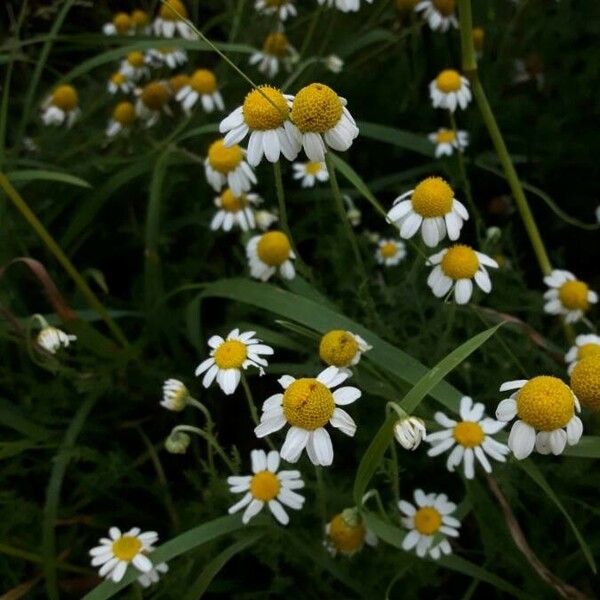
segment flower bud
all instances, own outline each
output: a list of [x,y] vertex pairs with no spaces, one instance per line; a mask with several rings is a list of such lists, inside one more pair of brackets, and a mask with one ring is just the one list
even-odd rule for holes
[[351,207],[347,212],[347,216],[349,221],[354,228],[360,225],[362,216],[360,210],[355,207]]
[[163,385],[163,399],[160,403],[160,405],[169,410],[178,412],[184,409],[190,396],[186,386],[181,381],[174,379],[167,379]]
[[173,454],[185,454],[188,447],[190,443],[190,436],[185,433],[177,431],[173,431],[165,441],[165,449],[169,452]]
[[426,428],[423,420],[414,416],[410,416],[398,420],[394,426],[394,435],[398,443],[407,450],[415,450],[420,444],[426,435]]
[[324,63],[327,69],[336,74],[340,73],[342,70],[344,65],[344,61],[337,55],[331,54],[324,59]]

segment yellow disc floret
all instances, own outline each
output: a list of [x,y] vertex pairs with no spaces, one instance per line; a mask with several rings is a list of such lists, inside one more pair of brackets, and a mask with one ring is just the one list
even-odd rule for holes
[[140,68],[144,66],[145,62],[145,58],[143,53],[138,51],[133,51],[127,55],[127,62],[132,66],[136,68]]
[[285,391],[282,403],[284,416],[291,425],[306,430],[313,431],[327,424],[333,415],[335,404],[331,391],[316,379],[308,378],[303,378],[293,381]]
[[70,85],[61,85],[54,89],[52,97],[52,104],[64,111],[70,111],[77,107],[78,103],[78,95],[74,87]]
[[541,431],[552,431],[566,426],[574,415],[575,403],[573,393],[565,383],[556,377],[548,376],[540,376],[530,379],[517,393],[516,399],[518,417],[534,428]]
[[236,144],[230,147],[226,147],[222,138],[212,143],[208,151],[208,162],[213,169],[223,174],[226,174],[236,169],[243,159],[243,152],[240,146]]
[[256,130],[266,130],[275,129],[281,126],[288,117],[290,111],[287,101],[281,92],[277,89],[266,85],[262,85],[248,93],[244,101],[243,108],[243,114],[245,122],[249,128]]
[[588,293],[589,289],[587,284],[578,280],[568,281],[559,288],[559,297],[561,302],[564,307],[570,310],[577,310],[586,311],[589,307]]
[[449,69],[441,71],[436,79],[436,85],[439,90],[445,93],[456,92],[461,88],[462,84],[461,75],[456,70]]
[[124,126],[131,125],[135,120],[135,107],[131,102],[127,101],[123,101],[116,105],[115,109],[114,107],[112,118],[117,122]]
[[226,188],[222,193],[220,197],[221,208],[228,212],[235,213],[241,210],[247,206],[248,202],[245,195],[237,196],[234,195],[230,188]]
[[319,162],[314,162],[312,161],[305,164],[305,172],[310,175],[315,175],[320,172],[322,168],[322,164]]
[[110,77],[111,82],[118,86],[119,86],[123,84],[128,80],[124,74],[120,72],[116,72]]
[[170,21],[174,21],[179,20],[183,18],[187,18],[188,14],[185,6],[181,0],[166,0],[160,7],[159,13],[160,17],[164,20]]
[[112,551],[115,557],[124,561],[130,561],[139,553],[142,548],[142,543],[137,537],[125,535],[119,538],[112,543]]
[[473,448],[482,444],[485,437],[482,427],[477,422],[467,421],[457,423],[453,430],[453,436],[457,443],[466,448]]
[[433,535],[438,531],[442,523],[442,517],[438,510],[432,507],[423,507],[418,509],[413,518],[414,520],[414,525],[416,530],[423,535]]
[[155,81],[147,84],[143,89],[140,98],[143,103],[151,110],[159,110],[169,101],[169,91],[165,84],[159,81]]
[[393,242],[385,242],[379,249],[380,252],[383,258],[387,259],[392,258],[397,254],[397,245]]
[[446,129],[442,129],[438,131],[436,136],[436,140],[438,144],[445,144],[454,142],[456,138],[456,134],[454,130]]
[[131,28],[132,22],[130,16],[126,13],[120,12],[113,15],[112,23],[119,34],[124,34]]
[[477,52],[482,52],[485,37],[485,33],[484,29],[480,27],[477,27],[472,30],[472,36],[474,47]]
[[581,360],[576,364],[571,374],[571,386],[575,394],[582,404],[591,410],[596,411],[600,410],[600,354],[592,354]]
[[250,492],[255,499],[265,502],[268,502],[276,498],[280,490],[281,485],[279,479],[274,473],[265,470],[257,473],[252,477],[250,484]]
[[194,90],[200,94],[213,94],[217,89],[217,81],[213,72],[206,69],[197,69],[190,78],[190,85]]
[[313,83],[301,89],[296,95],[293,104],[291,115],[292,120],[302,133],[310,132],[323,133],[334,127],[339,121],[342,115],[343,107],[341,99],[330,87],[319,83]]
[[460,244],[456,244],[448,249],[441,262],[441,268],[445,275],[455,280],[462,279],[469,279],[473,277],[479,268],[479,260],[474,250],[468,246]]
[[257,253],[260,260],[267,265],[275,267],[283,264],[289,258],[291,249],[290,241],[286,234],[280,231],[271,231],[262,235],[257,246]]
[[578,361],[588,357],[593,356],[600,356],[600,344],[596,343],[590,343],[582,345],[578,348],[577,357]]
[[237,340],[226,340],[215,350],[214,357],[215,362],[219,369],[237,369],[241,368],[247,357],[247,348],[245,344]]
[[144,10],[138,9],[134,9],[131,14],[131,20],[135,27],[141,28],[147,25],[149,20],[148,14]]
[[289,45],[289,41],[286,35],[282,32],[273,32],[266,37],[263,43],[263,51],[267,54],[278,57],[284,57],[288,51]]
[[190,84],[190,77],[185,74],[179,74],[174,76],[169,79],[169,85],[174,94],[176,94],[184,87]]
[[426,218],[441,217],[451,212],[454,198],[454,192],[448,183],[443,179],[439,177],[428,177],[417,185],[412,194],[411,199],[413,210],[421,216]]
[[359,349],[358,343],[353,335],[349,332],[341,330],[332,330],[325,334],[321,339],[319,349],[320,358],[329,365],[340,367],[346,367],[350,365]]
[[456,4],[456,0],[432,0],[432,3],[439,13],[446,17],[450,16],[454,13]]
[[361,549],[365,540],[366,530],[360,518],[348,518],[346,514],[357,511],[346,510],[334,516],[329,523],[328,532],[328,536],[333,547],[341,553],[350,555]]

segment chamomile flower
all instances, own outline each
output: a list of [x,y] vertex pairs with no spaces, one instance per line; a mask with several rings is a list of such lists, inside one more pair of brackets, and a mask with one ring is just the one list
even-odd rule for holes
[[364,352],[371,350],[373,348],[360,336],[344,330],[331,330],[324,334],[320,340],[319,349],[319,355],[322,361],[331,366],[335,366],[339,368],[346,368],[358,364]]
[[294,160],[299,152],[300,146],[292,132],[292,125],[289,119],[292,104],[293,96],[282,94],[280,90],[266,85],[262,85],[248,93],[245,98],[243,105],[237,108],[220,122],[220,132],[225,134],[224,143],[226,147],[239,143],[250,133],[247,151],[248,163],[252,166],[257,166],[264,155],[269,162],[278,162],[281,152],[290,161]]
[[573,391],[584,406],[593,411],[600,411],[600,353],[595,353],[583,358],[576,363],[572,369],[570,383]]
[[149,20],[149,16],[147,12],[140,9],[136,9],[131,12],[130,16],[132,24],[136,31],[140,33],[148,34],[150,33]]
[[325,540],[324,545],[330,554],[335,557],[338,553],[348,557],[353,555],[360,551],[366,544],[372,547],[376,546],[378,541],[376,535],[371,531],[367,529],[359,512],[355,507],[348,508],[337,514],[329,521],[325,527]]
[[289,71],[291,67],[291,63],[297,55],[297,51],[290,43],[284,32],[272,32],[264,39],[262,50],[255,52],[249,57],[249,65],[258,65],[258,70],[269,78],[275,77],[279,73],[280,63]]
[[185,408],[190,398],[190,395],[188,390],[184,383],[176,379],[167,379],[163,385],[163,398],[160,405],[168,410],[179,412]]
[[182,48],[172,47],[166,48],[150,49],[147,53],[145,61],[153,67],[158,68],[164,65],[171,69],[175,69],[185,64],[188,60],[188,56],[186,50]]
[[278,217],[277,214],[264,209],[255,211],[255,218],[257,227],[262,231],[267,231],[274,223],[278,221]]
[[329,180],[329,175],[326,166],[324,162],[314,162],[310,162],[302,163],[298,162],[293,164],[294,173],[293,177],[297,180],[301,180],[301,185],[303,188],[314,187],[316,182],[325,182]]
[[[459,533],[460,521],[452,516],[457,507],[455,503],[450,502],[445,494],[425,493],[420,488],[414,491],[414,504],[401,500],[398,505],[401,512],[405,515],[402,519],[403,525],[409,530],[402,542],[402,547],[406,552],[415,548],[417,556],[422,557],[428,554],[432,559],[437,560],[442,555],[451,554],[452,550],[447,537],[458,537]],[[440,541],[434,544],[435,535]]]
[[153,126],[158,120],[162,112],[171,114],[168,104],[171,95],[166,83],[162,81],[152,81],[136,92],[138,97],[135,106],[136,115],[144,121],[147,127]]
[[106,130],[106,136],[110,138],[114,137],[124,132],[127,132],[136,120],[136,112],[135,107],[131,101],[124,101],[117,104],[114,109],[111,118],[108,123]]
[[251,451],[252,475],[242,476],[231,476],[227,479],[231,493],[245,493],[241,500],[229,508],[229,515],[245,508],[242,518],[243,523],[246,524],[263,509],[266,504],[277,521],[283,525],[287,525],[290,521],[284,506],[297,510],[302,508],[305,498],[293,490],[305,487],[299,471],[295,470],[286,470],[278,471],[280,464],[280,455],[274,449],[267,454],[262,450]]
[[257,0],[255,3],[255,9],[259,12],[266,15],[272,15],[276,14],[280,21],[284,21],[289,17],[297,16],[297,11],[293,1],[289,0]]
[[[328,7],[336,6],[334,7],[342,12],[355,12],[359,10],[360,6],[360,0],[318,0],[320,5],[327,4]],[[365,0],[369,3],[373,3],[373,0]]]
[[544,277],[544,282],[550,289],[544,293],[544,299],[546,303],[544,306],[544,311],[549,314],[558,315],[563,315],[566,323],[573,323],[579,321],[589,309],[590,305],[598,302],[598,294],[594,291],[590,290],[586,283],[577,279],[570,271],[554,269],[549,276]]
[[468,132],[461,130],[456,130],[444,128],[439,128],[437,132],[434,132],[428,135],[428,139],[435,145],[435,157],[450,156],[457,150],[462,153],[468,145]]
[[168,80],[168,84],[171,92],[173,96],[176,96],[179,91],[185,86],[189,85],[190,79],[188,75],[184,73],[180,73],[173,76]]
[[148,78],[150,75],[150,71],[146,63],[146,57],[141,51],[131,51],[121,63],[120,72],[131,81],[139,81],[144,78]]
[[507,423],[517,416],[509,434],[508,445],[515,457],[520,460],[530,455],[534,448],[541,454],[561,454],[567,444],[574,445],[578,443],[583,431],[582,421],[576,414],[580,409],[579,401],[570,388],[560,379],[550,376],[538,376],[528,380],[518,380],[505,382],[500,388],[501,392],[515,390],[509,398],[501,401],[496,409],[496,419]]
[[44,326],[38,333],[36,340],[37,344],[49,353],[54,354],[60,349],[68,347],[72,342],[78,340],[75,335],[68,334],[58,328],[51,326]]
[[447,32],[452,27],[458,29],[458,22],[455,14],[456,0],[424,0],[416,4],[415,11],[421,13],[424,19],[433,31]]
[[216,77],[212,71],[205,69],[197,69],[190,77],[188,85],[180,89],[176,96],[176,100],[180,102],[185,112],[189,114],[192,108],[196,103],[200,99],[203,108],[206,113],[210,113],[216,110],[224,110],[224,104],[222,96],[218,89]]
[[278,380],[284,391],[268,398],[263,404],[260,424],[254,430],[257,437],[262,438],[283,428],[288,423],[290,427],[280,453],[284,460],[293,463],[298,461],[305,447],[309,458],[314,465],[328,466],[332,464],[334,454],[330,436],[325,427],[328,423],[349,436],[353,437],[357,427],[351,416],[339,407],[353,403],[362,395],[358,387],[344,386],[332,392],[332,388],[339,386],[350,376],[349,371],[330,366],[319,374],[316,378],[306,378],[296,379],[286,374]]
[[425,422],[420,418],[412,416],[406,416],[397,420],[393,428],[395,440],[405,449],[413,451],[417,449],[422,441],[426,436],[426,429]]
[[217,335],[212,336],[208,341],[208,345],[211,349],[209,358],[200,363],[195,371],[196,377],[204,373],[202,384],[207,389],[215,380],[226,396],[234,393],[241,379],[241,371],[253,366],[259,369],[260,373],[264,373],[263,367],[269,366],[263,355],[268,356],[273,354],[273,348],[261,343],[260,339],[254,337],[256,332],[250,331],[241,333],[237,328],[229,332],[225,339]]
[[593,334],[580,334],[575,339],[575,345],[573,345],[565,355],[565,361],[568,365],[568,371],[570,375],[577,362],[590,356],[596,355],[600,356],[600,336]]
[[171,38],[178,35],[186,39],[195,39],[195,34],[193,30],[186,21],[188,14],[186,7],[181,0],[166,0],[160,6],[158,15],[155,19],[152,26],[155,34],[162,37]]
[[76,90],[73,86],[64,84],[56,87],[51,95],[47,97],[42,106],[42,113],[41,118],[45,125],[55,125],[59,126],[66,122],[68,129],[73,125],[80,115],[78,94]]
[[401,240],[391,239],[380,239],[377,243],[377,247],[375,253],[375,259],[377,263],[386,266],[393,266],[397,265],[406,257],[407,253],[405,244]]
[[346,151],[351,146],[354,139],[358,136],[359,130],[352,116],[346,107],[346,100],[337,95],[333,89],[321,83],[313,83],[303,88],[295,95],[291,112],[291,117],[293,124],[290,128],[298,144],[302,146],[309,160],[317,162],[325,161],[325,154],[328,146],[337,151]]
[[225,188],[221,194],[214,199],[215,205],[218,209],[213,218],[210,224],[210,229],[214,231],[220,229],[227,232],[231,230],[234,225],[238,227],[243,231],[247,231],[255,228],[254,206],[263,201],[257,194],[248,193],[234,194],[230,188]]
[[218,192],[227,184],[235,196],[239,195],[250,190],[252,184],[256,184],[257,180],[252,169],[244,159],[246,153],[237,143],[229,147],[224,146],[224,142],[222,138],[215,141],[210,145],[205,163],[205,172],[207,180],[214,190]]
[[344,65],[344,61],[337,55],[332,54],[327,56],[327,57],[323,59],[323,63],[327,69],[331,72],[335,74],[339,74],[343,69]]
[[435,247],[447,234],[450,240],[458,240],[464,221],[468,220],[468,213],[464,205],[454,197],[454,192],[450,186],[444,179],[437,177],[429,177],[420,182],[414,189],[407,192],[395,199],[394,204],[387,215],[389,221],[394,223],[399,229],[401,238],[408,239],[413,237],[419,229],[426,246]]
[[99,577],[105,577],[117,583],[121,580],[130,564],[143,573],[149,573],[153,568],[153,564],[147,555],[154,549],[153,545],[158,539],[158,534],[153,531],[141,533],[140,529],[136,527],[123,534],[117,527],[110,527],[109,532],[109,537],[100,538],[100,545],[91,549],[89,553],[92,557],[91,564],[94,568],[100,566]]
[[102,30],[103,34],[108,36],[121,35],[131,35],[134,31],[134,25],[130,15],[124,12],[117,12],[113,17],[111,21],[103,25]]
[[449,471],[453,472],[462,462],[466,479],[474,479],[474,460],[476,459],[487,473],[492,473],[492,468],[487,456],[501,462],[506,462],[505,455],[509,453],[509,447],[495,440],[491,436],[501,430],[507,424],[484,416],[485,406],[481,403],[474,403],[470,397],[464,396],[460,402],[460,421],[452,420],[442,412],[437,412],[434,417],[437,423],[446,429],[427,435],[426,441],[432,446],[427,453],[429,457],[437,456],[447,451],[451,450],[446,464]]
[[149,571],[140,575],[137,579],[138,582],[142,587],[147,588],[154,584],[158,582],[161,574],[165,574],[170,569],[166,563],[160,563],[154,567]]
[[273,230],[251,238],[246,247],[246,252],[251,276],[260,280],[266,281],[277,272],[285,279],[292,280],[295,276],[295,269],[292,260],[295,260],[295,254],[292,249],[290,241],[286,234],[280,231]]
[[434,108],[441,108],[454,112],[458,105],[461,109],[465,109],[472,99],[472,95],[469,81],[456,70],[447,69],[440,72],[436,78],[430,84],[430,97]]
[[126,75],[120,71],[112,74],[108,82],[107,87],[109,93],[114,94],[120,91],[120,92],[128,94],[134,89],[134,85],[132,81],[130,81]]
[[436,297],[442,298],[454,288],[454,294],[457,304],[465,304],[470,301],[473,291],[473,280],[484,293],[489,293],[492,287],[491,280],[486,268],[498,268],[498,264],[494,259],[463,244],[456,244],[433,255],[428,259],[427,264],[433,268],[427,280],[428,285]]

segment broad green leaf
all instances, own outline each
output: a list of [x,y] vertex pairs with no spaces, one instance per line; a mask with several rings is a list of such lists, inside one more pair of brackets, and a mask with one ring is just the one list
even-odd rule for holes
[[84,180],[78,177],[69,174],[56,171],[40,170],[21,170],[7,173],[6,175],[12,183],[25,183],[36,180],[55,181],[53,182],[63,183],[79,187],[87,188],[91,188],[90,184]]
[[19,407],[5,400],[0,400],[0,425],[10,428],[36,441],[44,440],[50,437],[51,433],[47,430],[33,421],[22,413]]
[[361,136],[390,144],[430,157],[434,157],[434,146],[428,139],[426,135],[421,135],[408,131],[395,128],[374,123],[358,121],[357,125],[359,128]]
[[567,446],[564,451],[563,454],[567,456],[586,458],[600,458],[600,436],[583,436],[575,446]]

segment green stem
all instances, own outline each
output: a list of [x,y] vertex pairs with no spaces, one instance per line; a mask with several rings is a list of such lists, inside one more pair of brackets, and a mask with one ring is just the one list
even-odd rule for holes
[[321,466],[315,465],[316,484],[318,505],[323,527],[324,528],[327,522],[327,510],[325,488],[323,480],[323,471]]
[[318,8],[314,11],[313,15],[308,31],[304,37],[303,43],[299,52],[299,61],[303,58],[307,50],[310,46],[316,27],[316,26],[320,19],[320,17],[324,7],[324,4],[320,4]]
[[179,431],[193,433],[204,439],[206,441],[211,444],[223,461],[233,474],[236,470],[233,463],[229,458],[223,449],[216,440],[213,435],[197,427],[189,425],[178,425],[172,429],[171,435],[174,433]]
[[188,403],[198,409],[202,412],[206,420],[207,425],[210,428],[212,428],[213,423],[211,414],[204,404],[194,398],[190,396],[188,399]]
[[[253,399],[252,393],[249,386],[246,378],[243,373],[241,380],[251,415],[253,421],[256,427],[260,422],[257,409]],[[267,437],[265,439],[270,449],[274,450],[275,448],[273,442]]]
[[291,232],[288,223],[286,206],[280,161],[279,160],[273,163],[274,178],[279,211],[279,219],[281,227],[288,237],[292,245],[293,245]]

